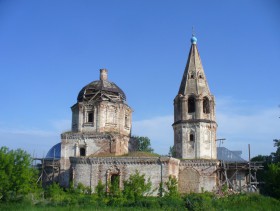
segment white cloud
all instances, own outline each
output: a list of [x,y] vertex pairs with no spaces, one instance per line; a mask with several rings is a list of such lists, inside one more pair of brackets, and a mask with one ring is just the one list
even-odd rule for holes
[[51,147],[60,141],[60,134],[70,128],[71,124],[70,120],[54,120],[50,122],[49,129],[28,128],[18,127],[13,128],[3,127],[0,130],[0,146],[6,146],[11,149],[15,149],[20,148],[24,150],[33,155],[34,153],[40,157],[45,155]]
[[10,128],[2,128],[1,130],[0,128],[0,133],[2,134],[25,135],[31,135],[41,137],[46,137],[55,135],[55,133],[51,131],[47,131],[38,129],[26,129]]
[[219,138],[226,138],[225,146],[233,150],[243,150],[243,157],[248,158],[248,143],[251,147],[251,153],[253,157],[259,154],[268,155],[275,150],[273,146],[273,139],[280,138],[280,131],[279,108],[275,107],[271,108],[259,108],[255,105],[256,106],[243,106],[241,107],[238,103],[240,102],[229,101],[225,102],[221,103],[222,104],[217,103],[217,109],[218,135]]
[[151,140],[151,144],[153,149],[155,149],[155,152],[161,154],[168,154],[169,150],[169,147],[173,145],[173,129],[171,125],[173,124],[173,115],[167,115],[169,116],[155,117],[150,119],[138,121],[133,122],[133,131],[132,131],[134,135],[142,136],[146,136],[150,138]]

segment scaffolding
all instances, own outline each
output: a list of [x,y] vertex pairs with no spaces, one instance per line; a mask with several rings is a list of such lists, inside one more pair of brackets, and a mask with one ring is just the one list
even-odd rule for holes
[[51,184],[54,182],[59,182],[60,172],[60,159],[50,158],[33,158],[33,162],[34,162],[33,166],[39,171],[39,176],[37,180],[37,183],[41,183],[43,187],[47,187],[46,186]]
[[262,170],[263,168],[262,162],[249,162],[251,161],[245,162],[227,162],[222,160],[219,165],[218,168],[218,187],[220,191],[224,185],[225,187],[225,185],[231,190],[235,192],[258,192],[258,186],[260,183],[257,179],[257,171]]

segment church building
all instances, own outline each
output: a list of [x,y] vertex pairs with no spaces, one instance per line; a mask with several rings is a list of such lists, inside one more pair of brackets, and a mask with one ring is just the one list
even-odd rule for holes
[[107,186],[117,178],[121,189],[126,179],[137,170],[152,182],[152,189],[157,189],[161,183],[168,181],[169,176],[177,178],[180,193],[208,191],[215,191],[218,182],[217,171],[218,166],[216,140],[215,98],[210,91],[197,47],[197,39],[193,36],[186,66],[178,92],[174,100],[174,121],[173,125],[174,133],[174,157],[169,156],[151,157],[139,157],[131,156],[131,152],[135,151],[137,143],[131,138],[132,118],[132,108],[128,105],[125,93],[114,83],[109,81],[107,69],[100,69],[100,79],[92,82],[82,88],[78,95],[76,103],[71,107],[72,113],[72,130],[61,134],[61,142],[53,147],[47,155],[52,158],[55,150],[59,169],[55,179],[63,186],[69,186],[71,180],[76,187],[80,182],[93,190],[100,181]]

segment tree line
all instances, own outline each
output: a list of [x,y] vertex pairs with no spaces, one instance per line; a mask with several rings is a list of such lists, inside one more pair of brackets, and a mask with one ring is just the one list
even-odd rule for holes
[[257,175],[257,179],[261,182],[259,186],[261,194],[273,197],[279,199],[280,199],[280,139],[275,139],[273,140],[274,144],[274,147],[276,147],[276,151],[271,153],[270,155],[259,155],[251,159],[251,161],[258,161],[263,162],[264,167],[263,171],[259,171]]

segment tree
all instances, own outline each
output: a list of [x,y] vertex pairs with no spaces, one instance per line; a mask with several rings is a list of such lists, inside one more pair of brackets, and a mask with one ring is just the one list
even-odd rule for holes
[[152,183],[151,183],[150,179],[146,180],[144,174],[140,175],[139,171],[137,169],[135,173],[135,174],[130,175],[129,179],[128,180],[124,182],[124,188],[123,193],[127,200],[131,201],[132,203],[137,201],[144,196],[149,194],[151,190]]
[[0,200],[5,201],[14,200],[27,194],[27,193],[34,192],[37,188],[36,181],[37,177],[37,173],[35,169],[31,167],[32,160],[31,156],[26,152],[20,149],[14,150],[10,150],[6,147],[1,147],[0,150]]
[[104,184],[103,185],[101,180],[99,180],[98,184],[95,188],[95,192],[99,198],[104,198],[106,194],[106,188]]
[[155,151],[151,148],[151,146],[150,139],[148,137],[136,136],[132,136],[132,138],[136,139],[138,143],[138,151],[151,152]]
[[276,152],[271,153],[272,158],[274,163],[280,162],[280,139],[276,139],[272,140],[274,141],[274,147],[277,147]]
[[185,203],[179,193],[178,188],[178,182],[176,177],[169,175],[168,180],[164,184],[166,188],[164,190],[164,195],[161,199],[161,206],[164,208],[168,209],[168,207],[173,207],[175,211],[176,210],[185,210]]
[[280,199],[280,140],[278,139],[274,139],[274,146],[277,147],[276,152],[272,152],[271,155],[267,156],[259,155],[251,159],[251,161],[255,161],[253,162],[259,161],[263,162],[263,167],[264,165],[263,171],[258,172],[257,179],[261,182],[265,182],[260,184],[260,191],[262,194],[271,196]]
[[169,152],[168,155],[174,157],[176,157],[176,154],[174,146],[170,146],[169,148]]
[[167,183],[166,181],[165,184],[167,188],[167,191],[165,191],[165,196],[167,197],[171,197],[175,198],[180,196],[178,189],[178,182],[176,178],[177,177],[174,177],[170,175],[169,176]]
[[280,199],[280,162],[276,163],[273,163],[269,165],[268,166],[268,170],[265,175],[266,177],[266,181],[265,185],[267,194],[270,196],[274,197],[278,199]]

